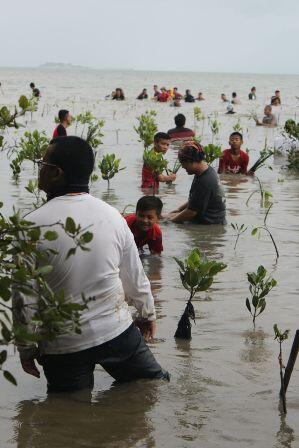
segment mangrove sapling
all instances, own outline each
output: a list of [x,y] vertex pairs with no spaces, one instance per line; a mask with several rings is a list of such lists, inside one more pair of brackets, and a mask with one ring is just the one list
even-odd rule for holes
[[288,165],[286,166],[290,169],[292,169],[299,170],[299,148],[298,150],[299,144],[299,123],[296,124],[295,120],[290,119],[285,122],[284,129],[285,133],[284,131],[285,137],[286,135],[288,139],[292,140],[293,144],[291,146],[287,151]]
[[175,335],[176,338],[191,340],[191,327],[190,318],[195,321],[195,313],[192,301],[193,297],[199,292],[208,290],[211,286],[214,280],[214,276],[226,268],[226,264],[213,261],[208,261],[205,255],[201,255],[200,251],[196,248],[191,251],[185,260],[181,260],[174,258],[179,267],[180,276],[183,287],[189,292],[189,298],[187,302],[186,307],[180,319]]
[[222,151],[221,146],[213,145],[215,144],[211,143],[203,147],[203,149],[205,153],[205,159],[208,164],[212,164],[213,161],[219,159],[222,155]]
[[240,237],[240,236],[247,231],[248,227],[244,223],[239,226],[237,223],[231,223],[231,227],[237,232],[236,237],[235,243],[234,245],[234,249],[235,251]]
[[240,123],[240,119],[239,118],[237,122],[233,127],[234,132],[238,132],[242,134],[243,134],[243,129]]
[[274,340],[277,340],[279,344],[279,354],[278,356],[280,372],[280,379],[281,385],[280,394],[282,402],[283,410],[283,411],[286,415],[287,412],[286,405],[286,393],[284,381],[284,371],[285,367],[283,363],[282,354],[282,344],[288,337],[290,330],[285,330],[284,332],[280,331],[277,324],[273,324],[275,325],[273,327],[275,336]]
[[212,145],[214,142],[214,138],[218,138],[217,137],[219,133],[220,127],[220,122],[215,118],[213,121],[210,117],[209,119],[209,123],[212,134]]
[[279,252],[274,238],[267,224],[267,219],[270,211],[273,205],[271,202],[265,214],[263,225],[261,226],[254,227],[251,233],[253,237],[254,236],[257,235],[259,238],[260,234],[261,230],[262,230],[266,231],[268,235],[269,235],[275,249],[276,255],[276,263],[279,257]]
[[[168,163],[168,161],[164,159],[163,155],[162,153],[158,153],[153,149],[145,149],[143,155],[143,157],[144,165],[150,168],[154,174],[154,175],[157,179],[159,175],[163,173],[163,171],[167,169]],[[153,194],[155,194],[155,187],[153,187]]]
[[157,114],[155,110],[149,110],[137,117],[138,122],[139,122],[138,126],[134,126],[134,130],[135,130],[139,137],[139,142],[143,142],[144,149],[148,149],[153,144],[154,140],[154,136],[158,130],[157,125],[155,121],[155,118]]
[[200,122],[200,121],[202,122],[201,139],[202,139],[203,134],[205,117],[200,107],[196,106],[193,110],[194,126],[194,131],[196,134],[196,124]]
[[246,298],[246,306],[252,317],[254,328],[255,326],[255,322],[257,317],[265,310],[266,306],[266,297],[272,289],[277,285],[277,281],[269,276],[267,276],[267,271],[262,265],[258,267],[256,274],[255,272],[247,273],[247,277],[249,284],[249,290],[251,294],[251,304],[249,298]]
[[[38,250],[39,244],[56,240],[59,236],[55,230],[58,226],[63,229],[73,242],[67,257],[75,254],[77,249],[89,250],[88,245],[93,237],[92,233],[75,224],[72,218],[67,218],[65,224],[59,221],[43,226],[38,226],[22,218],[20,211],[15,211],[7,218],[0,211],[0,344],[3,348],[0,355],[0,369],[7,380],[16,385],[16,380],[4,365],[7,358],[7,347],[13,343],[25,345],[29,343],[55,339],[60,334],[71,332],[80,333],[80,315],[82,310],[86,308],[87,301],[83,295],[82,304],[74,303],[65,296],[63,291],[54,293],[47,282],[47,275],[53,270],[49,260],[57,252],[49,247],[43,251]],[[23,325],[23,319],[18,318],[12,321],[11,314],[16,317],[21,315],[23,306],[29,307],[33,316],[28,329]],[[22,295],[36,298],[33,303],[24,305]],[[4,205],[0,203],[0,209]]]
[[[267,144],[267,139],[265,139],[265,142],[264,147],[260,152],[260,156],[259,158],[249,170],[250,173],[254,173],[259,169],[264,166],[267,159],[271,157],[274,153],[274,151],[269,148]],[[268,165],[268,168],[272,170],[272,167]]]
[[116,159],[116,158],[115,154],[106,154],[99,163],[98,166],[101,172],[102,176],[102,178],[108,182],[108,190],[110,187],[110,180],[120,171],[125,169],[125,167],[120,168],[119,166],[120,166],[121,159]]
[[42,205],[46,203],[46,198],[41,196],[41,192],[38,187],[38,182],[39,181],[30,179],[26,187],[25,188],[29,193],[33,195],[34,199],[32,204],[34,208],[34,209],[38,208]]
[[[78,124],[83,125],[81,132],[81,138],[85,138],[85,139],[91,146],[94,150],[103,143],[102,138],[104,135],[102,131],[105,123],[104,120],[99,120],[89,111],[80,114],[74,117],[75,125],[75,132],[77,135]],[[87,127],[87,131],[85,132],[86,127]]]
[[259,193],[260,193],[261,201],[261,206],[263,206],[268,207],[270,204],[270,199],[274,197],[273,196],[272,193],[264,189],[262,184],[259,178],[257,176],[255,177],[258,182],[259,186],[259,190],[254,190],[249,196],[246,202],[246,206],[248,206],[250,200],[253,196],[254,194]]

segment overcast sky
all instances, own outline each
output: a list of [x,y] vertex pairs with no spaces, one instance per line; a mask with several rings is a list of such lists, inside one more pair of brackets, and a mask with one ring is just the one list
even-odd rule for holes
[[1,66],[35,66],[48,62],[65,62],[98,68],[121,68],[145,70],[169,70],[231,72],[276,73],[299,73],[299,0],[82,0],[0,0]]

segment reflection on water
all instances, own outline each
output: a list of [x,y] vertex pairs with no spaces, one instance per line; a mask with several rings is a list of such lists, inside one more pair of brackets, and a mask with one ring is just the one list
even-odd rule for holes
[[245,331],[243,335],[244,339],[245,349],[241,350],[240,356],[243,361],[250,363],[256,364],[260,364],[264,363],[271,354],[271,352],[266,348],[265,339],[267,336],[263,330],[255,330],[250,331]]
[[[130,447],[142,442],[142,446],[155,447],[154,439],[151,437],[152,425],[148,414],[157,400],[158,383],[151,381],[138,381],[134,383],[113,386],[108,390],[97,393],[92,396],[90,392],[83,392],[67,395],[50,395],[44,400],[26,400],[19,403],[14,421],[14,439],[17,443],[17,448],[30,448],[79,447],[86,446],[90,447],[125,448]],[[127,408],[123,408],[123,402],[127,402]],[[127,401],[128,395],[131,399]]]
[[274,444],[274,448],[295,448],[295,445],[291,442],[295,442],[295,438],[294,429],[289,426],[286,421],[287,420],[287,416],[283,413],[282,408],[282,403],[280,403],[278,408],[280,413],[280,426],[279,430],[276,435],[276,439],[277,439],[276,443]]

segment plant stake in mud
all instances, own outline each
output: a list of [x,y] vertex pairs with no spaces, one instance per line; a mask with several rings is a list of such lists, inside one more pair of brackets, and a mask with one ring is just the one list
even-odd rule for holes
[[143,142],[145,150],[146,149],[147,149],[152,145],[154,141],[154,137],[157,131],[157,126],[155,122],[155,118],[157,114],[154,110],[149,110],[151,111],[147,111],[143,114],[138,117],[137,118],[137,119],[139,123],[138,127],[134,126],[134,129],[139,136],[139,142]]
[[191,327],[190,318],[195,321],[195,313],[192,300],[196,293],[208,290],[211,286],[214,280],[214,276],[225,269],[226,265],[224,263],[220,263],[213,261],[208,261],[206,257],[201,255],[200,251],[196,248],[190,252],[188,256],[184,261],[174,258],[180,269],[180,277],[183,285],[190,295],[183,314],[180,320],[175,334],[175,338],[179,338],[189,340],[191,339]]
[[286,330],[282,333],[278,328],[277,324],[274,324],[273,330],[274,329],[275,338],[274,339],[278,341],[279,345],[279,356],[278,356],[280,371],[280,375],[281,387],[280,392],[282,403],[283,411],[286,415],[287,412],[286,405],[286,394],[284,382],[284,374],[283,372],[284,368],[282,356],[282,344],[287,338],[288,340],[289,331],[291,330]]
[[125,169],[125,167],[121,168],[119,167],[121,159],[116,159],[116,158],[115,154],[106,154],[99,163],[98,166],[101,171],[102,175],[102,178],[108,182],[108,190],[110,186],[110,180],[120,171]]
[[247,273],[247,277],[249,284],[249,290],[251,294],[251,304],[249,298],[246,299],[246,306],[252,317],[254,326],[255,328],[255,322],[257,317],[265,310],[266,306],[266,297],[272,289],[277,285],[277,281],[269,276],[267,278],[267,271],[262,265],[258,267],[257,272]]

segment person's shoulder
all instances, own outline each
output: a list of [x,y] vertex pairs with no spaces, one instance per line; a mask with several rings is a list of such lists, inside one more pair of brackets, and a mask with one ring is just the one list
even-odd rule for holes
[[247,161],[248,159],[249,161],[249,156],[246,151],[242,150],[241,149],[240,155],[241,153],[241,158],[242,158]]
[[224,149],[222,153],[222,156],[230,155],[230,148],[226,148],[228,149]]
[[135,223],[136,221],[136,216],[135,214],[131,214],[124,217],[124,218],[127,223],[129,226]]
[[177,129],[175,128],[171,128],[173,129],[169,129],[167,132],[167,134],[171,134],[177,132]]

